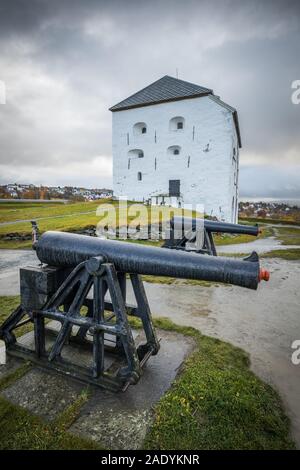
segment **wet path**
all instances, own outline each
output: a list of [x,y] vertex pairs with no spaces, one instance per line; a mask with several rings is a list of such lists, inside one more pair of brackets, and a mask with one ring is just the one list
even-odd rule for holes
[[[256,292],[233,286],[216,286],[210,287],[192,286],[181,282],[175,285],[145,284],[153,316],[167,316],[178,324],[195,326],[204,333],[230,342],[249,352],[253,371],[278,389],[291,419],[293,434],[300,449],[300,366],[293,365],[291,361],[291,343],[300,336],[300,262],[275,259],[266,259],[261,263],[271,271],[271,282],[261,284]],[[0,250],[0,295],[18,294],[18,268],[27,264],[34,264],[38,262],[34,252],[22,250]],[[132,292],[129,291],[128,301],[132,300]]]
[[280,249],[280,250],[293,249],[299,249],[300,247],[299,245],[282,245],[280,240],[274,237],[267,237],[269,238],[257,239],[251,242],[237,244],[225,245],[221,245],[216,247],[218,253],[227,254],[231,254],[231,253],[235,254],[240,253],[247,254],[255,251],[260,254]]
[[19,294],[19,273],[18,275],[19,268],[23,267],[27,265],[38,265],[38,260],[34,251],[30,250],[0,250],[0,295],[15,295]]

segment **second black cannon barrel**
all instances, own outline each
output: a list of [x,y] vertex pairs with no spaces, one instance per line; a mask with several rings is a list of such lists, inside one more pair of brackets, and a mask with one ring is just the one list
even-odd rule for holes
[[242,234],[246,234],[256,236],[259,234],[259,229],[258,225],[253,226],[247,225],[229,223],[225,222],[213,221],[208,219],[204,219],[188,217],[178,216],[174,216],[171,220],[171,228],[176,228],[176,230],[181,230],[192,229],[194,230],[198,227],[204,226],[207,231],[215,233],[223,233]]

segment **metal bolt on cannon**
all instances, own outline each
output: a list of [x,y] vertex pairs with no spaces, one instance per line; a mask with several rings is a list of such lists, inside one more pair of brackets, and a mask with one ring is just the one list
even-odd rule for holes
[[[256,289],[260,281],[268,279],[268,273],[260,269],[258,255],[254,252],[244,260],[222,257],[206,256],[179,250],[172,250],[61,232],[46,232],[40,237],[34,224],[34,246],[40,265],[20,269],[20,286],[21,304],[0,327],[0,336],[5,342],[8,354],[29,360],[43,367],[113,391],[126,390],[129,385],[137,383],[141,377],[143,367],[150,357],[158,353],[160,346],[153,324],[149,305],[140,275],[167,276],[176,278],[212,281],[231,284],[251,289]],[[91,366],[80,365],[64,358],[64,348],[72,346],[89,350],[91,354]],[[27,323],[32,323],[34,328],[34,350],[17,341],[15,330]],[[127,316],[134,316],[141,320],[145,341],[137,345]],[[135,305],[129,305],[126,300],[126,283],[131,282],[135,298]],[[49,319],[59,323],[60,329],[55,333],[47,328]],[[117,364],[105,361],[107,357],[112,355],[118,359]]]

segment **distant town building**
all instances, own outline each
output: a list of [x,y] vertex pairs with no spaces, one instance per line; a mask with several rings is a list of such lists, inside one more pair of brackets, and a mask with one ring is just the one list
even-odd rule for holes
[[19,184],[15,183],[15,184],[0,185],[0,199],[9,199],[7,198],[18,199],[43,200],[75,200],[90,201],[107,198],[112,198],[113,194],[112,190],[104,188],[100,189],[95,188],[93,189],[81,188],[70,186],[61,187],[59,186],[51,187],[53,186],[36,186],[32,184]]
[[222,101],[210,89],[168,76],[165,76],[110,108],[113,114],[112,124],[113,144],[113,182],[114,196],[127,197],[131,200],[148,202],[154,204],[167,204],[181,206],[185,204],[204,204],[206,214],[216,217],[221,220],[236,222],[238,211],[238,187],[239,153],[241,142],[237,111]]

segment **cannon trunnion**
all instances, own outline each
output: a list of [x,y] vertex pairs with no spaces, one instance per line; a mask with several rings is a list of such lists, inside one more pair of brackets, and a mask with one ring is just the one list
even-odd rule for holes
[[[43,264],[20,269],[21,304],[0,327],[0,337],[4,339],[9,354],[31,360],[41,366],[114,391],[126,390],[129,385],[137,383],[142,374],[142,368],[151,356],[157,354],[160,347],[152,321],[150,309],[141,278],[142,274],[191,279],[202,279],[233,284],[249,288],[256,289],[260,280],[268,277],[260,270],[258,256],[254,253],[243,261],[229,258],[202,256],[192,253],[170,250],[58,232],[46,232],[35,244],[37,256]],[[84,366],[66,358],[63,351],[71,346],[88,349],[91,354],[90,366]],[[34,350],[18,342],[15,335],[16,329],[30,321],[34,326]],[[143,341],[139,343],[135,340],[128,318],[131,314],[141,320]],[[129,305],[126,301],[126,283],[131,282],[135,299],[135,305]],[[55,320],[59,327],[55,331],[48,329],[49,320]],[[117,360],[107,360],[108,356]]]

